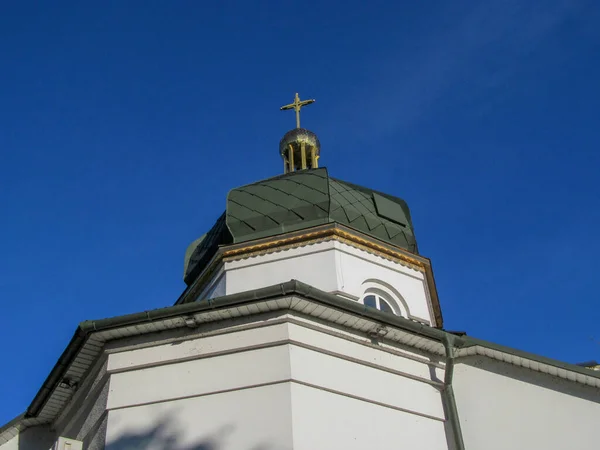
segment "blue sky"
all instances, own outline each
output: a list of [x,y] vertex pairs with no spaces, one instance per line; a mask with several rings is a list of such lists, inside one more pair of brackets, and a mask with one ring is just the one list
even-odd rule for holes
[[228,189],[282,173],[277,141],[294,123],[293,113],[278,111],[297,92],[318,101],[304,111],[302,124],[320,135],[323,162],[333,176],[402,197],[410,204],[421,254],[432,258],[446,328],[569,362],[600,358],[599,299],[597,288],[600,213],[599,148],[600,61],[600,3],[593,0],[522,0],[451,2],[306,1],[291,2],[107,1],[96,7],[77,2],[11,2],[0,10],[0,244],[0,291],[3,352],[0,389],[0,425],[25,410],[67,344],[79,322],[171,305],[182,291],[183,255],[188,244],[207,230],[224,209]]

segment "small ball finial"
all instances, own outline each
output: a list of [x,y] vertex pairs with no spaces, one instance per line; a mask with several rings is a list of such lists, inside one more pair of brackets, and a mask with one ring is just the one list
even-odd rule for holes
[[284,173],[292,172],[298,170],[318,168],[318,160],[320,156],[320,144],[316,134],[306,129],[300,127],[300,109],[316,101],[314,99],[306,100],[301,100],[297,92],[293,103],[281,107],[280,110],[286,110],[293,109],[296,113],[296,128],[287,132],[280,142],[279,150],[284,162]]

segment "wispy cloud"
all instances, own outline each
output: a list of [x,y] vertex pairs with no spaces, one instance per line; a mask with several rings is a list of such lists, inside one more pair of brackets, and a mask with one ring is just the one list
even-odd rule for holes
[[536,0],[499,0],[480,2],[471,9],[460,13],[454,25],[442,30],[423,29],[422,35],[413,37],[423,41],[418,53],[407,54],[397,54],[388,60],[371,65],[379,69],[371,73],[371,78],[378,86],[364,86],[364,91],[353,93],[363,101],[360,110],[341,105],[339,114],[352,124],[361,124],[356,129],[357,133],[363,132],[365,136],[384,135],[413,125],[427,116],[438,101],[456,96],[468,107],[485,108],[485,93],[499,88],[508,81],[523,62],[573,14],[583,9],[586,0],[552,0],[540,2]]

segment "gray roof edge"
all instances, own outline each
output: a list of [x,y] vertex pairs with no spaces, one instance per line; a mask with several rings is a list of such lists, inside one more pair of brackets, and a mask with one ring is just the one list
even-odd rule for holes
[[72,339],[54,367],[24,415],[24,419],[36,417],[91,334],[101,331],[159,320],[221,308],[291,295],[298,295],[334,308],[353,313],[441,342],[448,336],[452,337],[458,348],[465,348],[478,345],[588,376],[600,379],[600,371],[596,371],[522,351],[466,336],[458,337],[441,329],[435,328],[398,316],[367,307],[359,303],[351,302],[334,294],[328,293],[296,280],[290,281],[262,288],[224,296],[206,301],[185,303],[158,309],[104,319],[85,321],[78,326]]
[[446,332],[402,317],[385,313],[358,303],[351,302],[336,295],[321,290],[296,280],[291,280],[282,283],[252,290],[224,296],[206,301],[185,303],[168,307],[137,313],[93,321],[82,322],[79,326],[83,332],[88,333],[153,321],[225,307],[239,304],[297,294],[309,299],[337,308],[352,312],[435,339],[441,341]]
[[71,363],[75,358],[87,340],[88,334],[79,326],[76,330],[73,337],[61,355],[40,389],[27,409],[24,416],[25,419],[37,416],[47,401],[51,394],[66,372]]
[[4,425],[0,427],[0,445],[1,445],[11,439],[3,439],[3,434],[7,432],[9,429],[14,428],[21,429],[25,425],[24,422],[26,422],[25,413],[22,413],[8,422]]
[[474,337],[466,336],[461,337],[463,342],[460,348],[466,348],[478,346],[519,357],[525,359],[552,366],[561,369],[600,379],[600,372],[592,370],[589,368],[565,362],[526,351],[498,344]]

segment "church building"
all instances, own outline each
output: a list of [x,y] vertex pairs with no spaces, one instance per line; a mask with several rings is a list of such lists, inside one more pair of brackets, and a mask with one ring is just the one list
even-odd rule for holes
[[408,205],[398,197],[341,180],[320,165],[320,143],[315,133],[300,127],[300,109],[314,100],[301,101],[297,93],[293,103],[282,107],[296,112],[296,127],[284,135],[279,144],[284,174],[230,190],[225,209],[212,228],[190,245],[185,254],[184,277],[186,288],[171,307],[81,323],[26,411],[0,429],[0,450],[124,450],[128,449],[219,450],[379,450],[404,448],[414,450],[600,449],[600,372],[590,367],[572,365],[446,330],[430,260],[420,254]]

